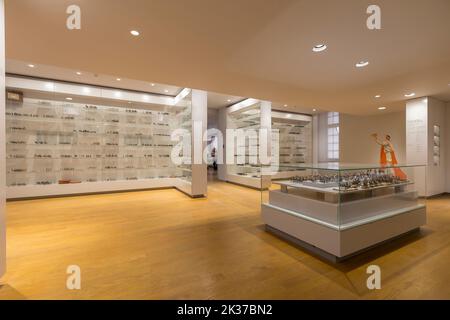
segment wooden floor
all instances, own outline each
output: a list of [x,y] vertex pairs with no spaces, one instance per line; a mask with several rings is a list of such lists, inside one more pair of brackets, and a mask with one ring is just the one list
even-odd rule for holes
[[[173,189],[14,202],[7,204],[7,250],[8,272],[1,282],[0,299],[248,299],[431,299],[450,299],[450,196],[429,200],[429,223],[421,232],[393,242],[337,265],[325,262],[265,232],[259,215],[260,193],[250,189],[220,182],[210,184],[208,199],[192,199]],[[382,291],[369,291],[366,286],[366,267],[371,264],[378,264],[382,271]],[[66,267],[74,264],[82,268],[82,288],[79,292],[66,290]]]

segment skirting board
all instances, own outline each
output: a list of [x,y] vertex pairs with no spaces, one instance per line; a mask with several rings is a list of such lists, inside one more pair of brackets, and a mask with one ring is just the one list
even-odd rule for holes
[[262,219],[267,226],[280,231],[320,249],[338,258],[343,258],[387,240],[421,227],[426,224],[426,208],[424,207],[368,223],[355,226],[355,227],[344,230],[335,229],[328,226],[286,213],[285,211],[276,209],[262,204]]
[[228,174],[227,177],[227,182],[230,182],[235,184],[244,186],[252,188],[259,190],[265,190],[269,187],[271,183],[270,176],[264,176],[264,178],[263,179],[233,174]]
[[123,191],[170,188],[175,188],[191,196],[199,196],[197,195],[191,195],[190,188],[190,183],[178,178],[162,178],[158,179],[133,180],[94,182],[86,182],[74,184],[32,185],[28,186],[6,187],[6,195],[8,200],[19,199],[74,195],[99,193]]

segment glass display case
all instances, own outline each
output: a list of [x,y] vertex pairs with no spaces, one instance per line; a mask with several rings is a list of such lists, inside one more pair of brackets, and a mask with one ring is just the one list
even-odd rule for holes
[[[166,106],[134,107],[130,104],[125,106],[76,103],[53,99],[51,94],[45,99],[25,96],[21,102],[7,101],[6,108],[6,145],[7,163],[6,179],[8,187],[67,185],[98,182],[160,180],[176,178],[191,181],[190,164],[176,165],[171,159],[171,152],[175,143],[171,138],[173,130],[181,128],[191,131],[191,103],[190,96],[185,97],[176,107]],[[190,139],[188,148],[182,148],[188,151],[185,157],[190,157]],[[34,196],[33,191],[29,191],[29,196]],[[164,182],[161,187],[171,184]]]
[[418,228],[426,223],[426,206],[424,194],[418,194],[425,184],[425,166],[415,165],[403,165],[389,166],[325,163],[324,164],[291,166],[284,169],[302,171],[300,175],[287,179],[272,179],[269,189],[262,192],[262,217],[269,231],[298,240],[335,257],[342,258],[381,242]]
[[258,160],[259,144],[259,138],[258,134],[261,127],[261,102],[256,100],[252,105],[227,113],[227,129],[236,129],[236,134],[240,134],[245,139],[236,139],[234,146],[234,155],[235,161],[231,164],[227,164],[227,173],[228,181],[235,183],[260,189],[261,173],[261,165]]
[[298,171],[296,166],[312,162],[312,117],[309,115],[278,111],[271,111],[272,131],[272,179],[290,178],[302,173],[302,170]]

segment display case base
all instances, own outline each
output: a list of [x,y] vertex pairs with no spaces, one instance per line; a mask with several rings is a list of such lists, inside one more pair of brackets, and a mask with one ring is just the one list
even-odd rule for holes
[[155,179],[129,180],[90,182],[85,182],[73,184],[56,184],[44,185],[12,186],[6,188],[6,195],[8,200],[20,200],[38,198],[69,196],[104,193],[132,191],[156,189],[161,189],[174,188],[192,197],[201,197],[205,195],[191,194],[190,187],[190,182],[177,178],[159,178]]
[[426,207],[422,206],[412,210],[395,215],[368,222],[362,222],[346,229],[342,230],[337,226],[312,220],[299,214],[293,214],[293,212],[272,206],[264,204],[262,206],[262,218],[268,230],[273,231],[280,235],[287,235],[292,239],[296,239],[296,243],[301,244],[307,244],[307,247],[318,253],[326,253],[320,255],[332,261],[339,261],[379,244],[392,239],[409,232],[417,229],[426,224]]

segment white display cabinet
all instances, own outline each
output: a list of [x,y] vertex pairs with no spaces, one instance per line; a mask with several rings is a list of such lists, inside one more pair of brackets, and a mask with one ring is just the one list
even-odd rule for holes
[[303,174],[303,170],[298,170],[296,166],[312,162],[312,117],[308,115],[277,111],[271,111],[272,131],[272,169],[271,178],[272,180],[288,178]]
[[[235,163],[227,165],[226,180],[230,182],[258,189],[267,189],[271,179],[284,179],[301,174],[303,170],[291,169],[296,165],[312,161],[312,117],[308,115],[271,110],[271,103],[252,99],[250,99],[227,108],[227,129],[242,130],[246,132],[250,131],[254,134],[246,134],[245,142],[241,143],[236,139],[234,143],[234,151]],[[260,162],[259,148],[260,144],[259,133],[260,128],[267,129],[269,133],[267,146],[270,151],[270,163],[263,166]],[[258,157],[258,161],[253,160]]]
[[[174,187],[192,196],[201,196],[206,194],[206,181],[197,180],[203,187],[197,188],[201,193],[193,193],[191,160],[181,164],[175,164],[170,156],[174,146],[179,142],[171,139],[172,132],[177,129],[184,128],[184,135],[189,136],[192,132],[192,96],[200,93],[185,88],[183,95],[169,105],[123,104],[103,98],[99,104],[62,101],[53,92],[45,93],[26,90],[22,102],[6,101],[6,174],[8,198],[22,198],[109,191]],[[192,140],[186,138],[180,156],[187,158],[191,156]],[[206,106],[200,106],[199,109],[206,111]]]
[[424,166],[404,166],[387,167],[356,165],[343,165],[327,163],[315,165],[303,165],[292,169],[301,169],[305,170],[303,175],[289,179],[273,181],[268,191],[262,192],[262,218],[269,231],[289,240],[304,246],[328,258],[335,260],[343,259],[385,241],[419,228],[426,223],[426,206],[425,199],[420,197],[416,186],[422,184]]

